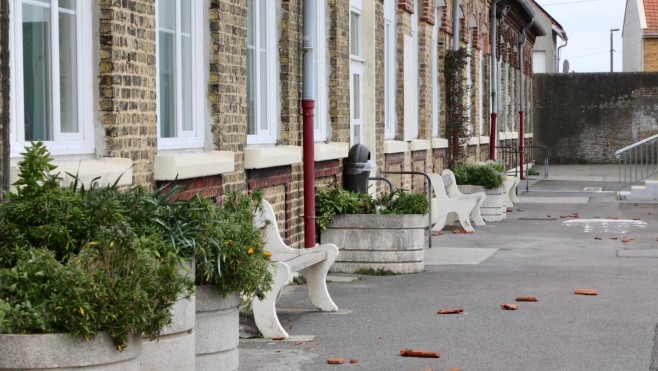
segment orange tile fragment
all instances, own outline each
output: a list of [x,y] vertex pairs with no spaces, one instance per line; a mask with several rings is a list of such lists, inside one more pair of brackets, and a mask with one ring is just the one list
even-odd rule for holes
[[534,297],[517,297],[515,300],[518,302],[538,302],[539,300],[538,298]]
[[281,341],[287,339],[284,337],[274,337],[276,338],[272,338],[272,340],[277,341]]
[[602,240],[602,238],[600,237],[594,237],[595,240]]
[[598,291],[594,289],[574,289],[574,294],[579,295],[585,295],[594,296],[598,295]]
[[502,304],[500,305],[501,309],[508,310],[516,310],[518,309],[518,305],[514,304]]
[[436,313],[439,314],[455,314],[462,313],[465,311],[461,308],[456,308],[452,309],[446,308],[442,308]]
[[360,361],[356,358],[351,358],[349,362],[350,363],[355,364],[353,363],[357,363]]
[[305,343],[302,341],[297,341],[292,344],[294,345],[302,345]]
[[411,357],[432,358],[440,358],[441,355],[440,352],[436,352],[421,350],[415,350],[405,349],[407,348],[400,350],[400,356]]
[[328,360],[327,358],[327,363],[330,364],[344,364],[345,362],[345,360],[341,358],[329,358]]

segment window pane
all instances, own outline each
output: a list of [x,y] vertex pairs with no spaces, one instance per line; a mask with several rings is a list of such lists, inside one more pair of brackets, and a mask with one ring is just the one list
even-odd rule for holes
[[259,118],[259,126],[260,130],[268,130],[268,107],[267,103],[268,81],[268,75],[267,70],[268,66],[267,41],[267,32],[268,28],[267,21],[266,3],[272,0],[259,0],[259,10],[258,14],[259,22],[259,34],[257,42],[259,50],[259,57],[258,61],[259,69],[259,73],[257,82],[259,87],[260,93],[257,99],[256,105],[257,105],[260,113]]
[[59,45],[60,57],[59,61],[60,73],[60,111],[61,131],[65,133],[76,133],[79,131],[78,126],[78,109],[77,104],[78,100],[77,87],[77,64],[76,21],[75,14],[59,13]]
[[191,25],[192,21],[191,16],[191,4],[190,0],[183,0],[181,3],[181,25],[182,29],[181,42],[181,50],[182,56],[181,60],[182,96],[182,131],[193,131],[194,127],[193,106],[192,102],[193,100],[192,62],[192,48]]
[[254,35],[255,30],[254,17],[254,0],[248,0],[248,13],[247,36],[247,86],[248,130],[248,134],[251,135],[256,134],[255,107],[255,54]]
[[25,141],[39,140],[48,141],[52,140],[51,80],[51,52],[50,39],[51,35],[50,12],[49,8],[23,4],[23,64]]
[[176,127],[175,123],[176,117],[176,90],[174,65],[175,61],[175,40],[174,33],[159,31],[159,78],[160,84],[159,89],[160,97],[159,101],[160,105],[160,136],[164,138],[176,137]]
[[159,8],[158,19],[158,27],[161,29],[175,30],[176,22],[175,4],[175,0],[159,0],[158,4]]
[[353,124],[353,136],[354,144],[361,143],[361,125],[355,124]]
[[62,8],[70,10],[75,10],[76,8],[76,1],[74,0],[59,0],[59,8]]
[[361,50],[360,43],[360,15],[354,12],[350,12],[350,53],[355,56],[360,56],[360,48]]
[[361,83],[359,74],[353,74],[353,95],[352,93],[353,101],[352,103],[353,107],[353,119],[357,120],[361,118]]

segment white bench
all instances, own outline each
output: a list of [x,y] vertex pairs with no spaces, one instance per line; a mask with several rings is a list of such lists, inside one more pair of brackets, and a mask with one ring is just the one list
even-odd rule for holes
[[277,315],[275,306],[282,289],[290,280],[292,273],[298,272],[305,277],[308,287],[310,300],[320,311],[338,311],[338,308],[329,295],[326,283],[327,274],[331,266],[337,258],[339,251],[335,244],[325,244],[306,249],[294,249],[287,246],[280,236],[273,209],[269,202],[262,201],[262,211],[254,214],[254,225],[260,229],[264,229],[264,238],[266,242],[264,250],[272,253],[272,264],[270,268],[273,275],[273,282],[271,290],[267,292],[263,301],[255,297],[252,303],[255,321],[259,330],[265,338],[289,338],[288,334],[281,325]]
[[513,207],[513,203],[517,203],[520,202],[516,194],[517,192],[517,188],[520,182],[520,178],[508,172],[504,179],[503,185],[504,187],[504,194],[506,197],[505,202],[506,200],[507,207]]
[[483,226],[486,224],[481,215],[481,207],[486,197],[486,192],[478,192],[467,194],[462,193],[459,189],[453,172],[449,169],[445,169],[441,172],[447,193],[450,197],[457,198],[462,197],[476,199],[476,205],[470,213],[470,217],[476,226]]
[[477,200],[461,196],[457,197],[452,197],[447,194],[442,175],[435,173],[428,174],[431,181],[433,190],[436,196],[432,200],[432,211],[431,220],[433,224],[432,231],[440,231],[445,227],[448,214],[453,212],[457,214],[458,218],[463,229],[468,232],[473,232],[474,230],[470,222],[470,214],[476,206]]

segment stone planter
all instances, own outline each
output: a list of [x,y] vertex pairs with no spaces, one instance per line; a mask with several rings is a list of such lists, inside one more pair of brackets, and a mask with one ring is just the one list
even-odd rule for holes
[[427,228],[427,215],[401,215],[355,214],[353,215],[338,215],[321,235],[321,243],[332,243],[338,246],[340,253],[331,270],[335,272],[352,273],[360,269],[386,269],[398,273],[416,273],[424,270],[424,255],[425,239],[424,235]]
[[237,349],[239,342],[239,294],[232,294],[225,297],[219,293],[215,286],[209,285],[207,286],[197,286],[196,297],[196,346],[196,357],[195,361],[196,371],[234,371],[238,369],[239,363],[239,354]]
[[[172,323],[163,329],[158,339],[152,341],[144,338],[141,360],[141,370],[146,371],[178,371],[188,369],[195,361],[195,335],[194,331],[195,323],[195,297],[194,295],[189,299],[182,299],[175,303],[171,311],[173,316]],[[191,261],[187,267],[181,267],[180,273],[190,278],[194,278],[194,265]]]
[[71,337],[69,333],[46,334],[8,334],[0,335],[0,370],[54,370],[63,369],[117,371],[135,371],[140,370],[139,358],[142,351],[142,334],[130,336],[128,346],[121,352],[116,349],[110,336],[103,332],[89,340],[79,337]]
[[504,189],[502,186],[494,189],[486,189],[485,192],[487,196],[481,207],[481,216],[485,222],[499,222],[506,219],[506,212],[507,208],[506,199],[504,195]]

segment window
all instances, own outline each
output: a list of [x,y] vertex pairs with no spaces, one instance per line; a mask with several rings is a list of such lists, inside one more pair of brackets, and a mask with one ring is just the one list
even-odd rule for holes
[[328,97],[328,82],[327,59],[327,42],[326,21],[328,18],[326,12],[326,0],[318,0],[316,4],[316,11],[315,48],[313,58],[315,69],[314,83],[315,91],[315,102],[314,135],[315,141],[323,141],[327,139],[327,126],[329,122]]
[[276,142],[278,92],[277,91],[277,72],[278,58],[276,40],[276,28],[275,7],[276,1],[268,0],[248,0],[247,49],[247,72],[248,144],[261,144],[265,143],[272,144]]
[[191,0],[157,0],[158,90],[158,129],[159,135],[158,148],[163,149],[203,147],[205,90],[206,80],[204,75],[203,16],[202,2]]
[[363,142],[363,119],[362,115],[363,109],[363,96],[364,60],[362,56],[362,35],[361,2],[358,0],[352,0],[350,14],[350,52],[351,56],[350,71],[350,89],[351,133],[350,137],[352,145]]
[[91,2],[86,0],[12,0],[10,12],[12,17],[10,43],[12,76],[11,91],[15,92],[11,110],[11,156],[18,156],[30,141],[43,141],[54,155],[93,153],[93,86],[92,57]]
[[396,105],[397,77],[397,66],[396,62],[397,56],[397,52],[396,48],[397,42],[396,19],[396,13],[397,3],[393,0],[386,0],[384,13],[385,17],[384,22],[384,45],[385,95],[384,100],[385,122],[385,135],[386,139],[394,139],[396,132],[396,124],[397,120]]

